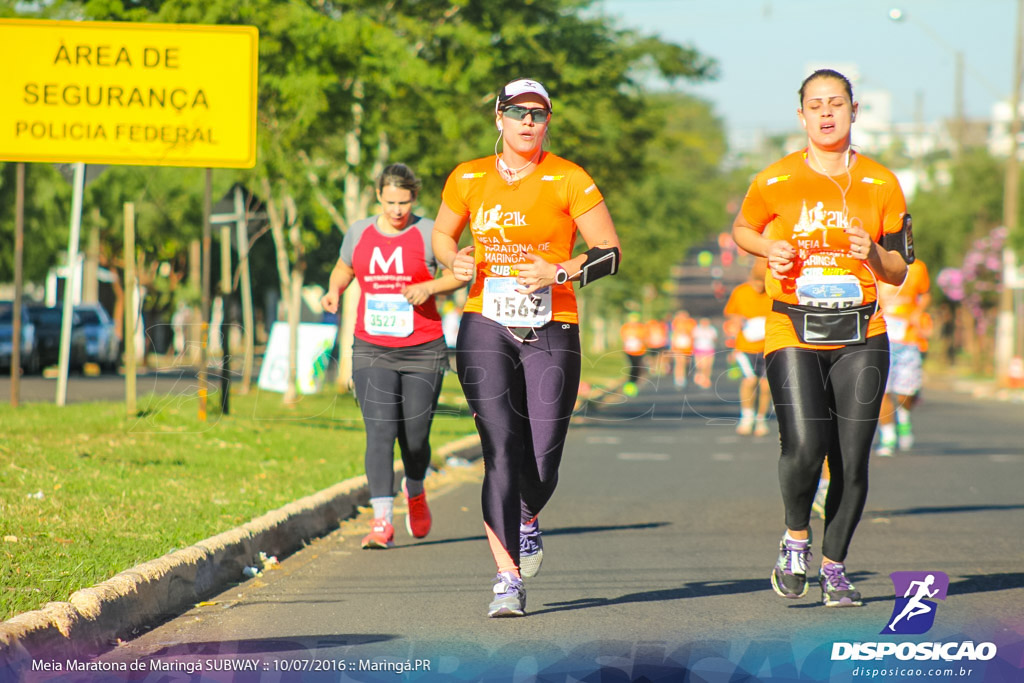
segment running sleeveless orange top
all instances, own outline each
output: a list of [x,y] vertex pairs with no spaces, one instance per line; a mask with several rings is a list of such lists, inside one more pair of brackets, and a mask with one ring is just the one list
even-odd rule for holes
[[907,276],[903,284],[898,286],[879,283],[879,300],[886,322],[891,342],[913,345],[919,343],[919,337],[922,333],[921,318],[924,312],[920,307],[920,298],[931,290],[928,268],[922,260],[918,259],[908,266]]
[[[876,278],[864,262],[850,256],[846,227],[858,223],[877,243],[883,234],[899,232],[906,209],[905,198],[895,175],[879,163],[859,153],[853,156],[848,172],[830,178],[812,170],[805,162],[806,150],[788,155],[757,174],[742,204],[741,214],[750,225],[772,240],[787,240],[797,248],[797,255],[792,271],[783,279],[776,279],[769,270],[766,276],[766,292],[773,299],[793,304],[809,303],[805,296],[826,290],[841,290],[850,302],[871,303],[877,299]],[[787,315],[771,311],[766,324],[765,354],[786,347],[833,349],[840,347],[804,344],[799,341]],[[869,323],[867,337],[885,333],[885,322],[880,312],[876,312]]]
[[723,313],[728,316],[739,316],[743,318],[743,324],[736,336],[735,346],[736,350],[747,353],[762,353],[765,346],[766,322],[771,309],[772,299],[764,292],[758,292],[748,281],[736,286],[732,292],[725,306]]
[[[545,151],[535,170],[524,178],[509,185],[497,172],[495,155],[459,164],[447,179],[442,196],[444,202],[455,214],[469,219],[475,247],[475,276],[464,311],[481,313],[485,279],[493,277],[515,277],[518,271],[515,266],[526,261],[524,254],[532,251],[551,263],[566,261],[571,258],[577,232],[575,219],[600,204],[604,198],[590,177],[579,165]],[[572,282],[552,286],[552,320],[568,323],[578,323],[576,300]]]

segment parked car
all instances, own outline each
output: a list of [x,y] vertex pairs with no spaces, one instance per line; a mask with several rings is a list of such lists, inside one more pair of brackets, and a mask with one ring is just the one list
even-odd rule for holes
[[[39,359],[42,367],[47,367],[59,364],[60,356],[60,344],[62,329],[63,307],[29,306],[28,315],[35,328]],[[76,314],[72,324],[69,363],[69,370],[81,370],[87,360],[86,351],[86,333],[78,323]]]
[[117,327],[107,311],[100,304],[83,304],[75,307],[77,324],[84,330],[86,337],[86,352],[87,362],[97,363],[103,371],[115,372],[120,362],[120,338],[117,333]]
[[[22,369],[29,374],[34,374],[39,372],[41,368],[34,326],[28,316],[27,307],[24,303],[21,308],[22,319],[21,324],[21,336],[20,357]],[[13,350],[12,346],[13,330],[13,301],[0,301],[0,370],[6,373],[10,372]]]

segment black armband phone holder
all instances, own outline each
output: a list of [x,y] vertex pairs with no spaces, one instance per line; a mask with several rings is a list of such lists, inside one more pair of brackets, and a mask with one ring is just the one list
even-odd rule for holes
[[898,232],[883,234],[881,244],[884,249],[888,251],[895,251],[899,253],[907,264],[913,263],[915,259],[914,246],[912,231],[912,219],[910,213],[905,213],[903,217],[903,222],[901,228]]
[[594,247],[585,252],[588,260],[583,264],[580,276],[580,287],[584,287],[594,281],[606,276],[617,274],[620,252],[617,247],[606,248]]

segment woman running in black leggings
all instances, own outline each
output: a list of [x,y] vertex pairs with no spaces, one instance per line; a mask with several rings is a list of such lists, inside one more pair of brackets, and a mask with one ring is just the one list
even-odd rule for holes
[[341,294],[354,278],[360,283],[360,296],[353,348],[353,379],[366,430],[365,466],[374,514],[371,531],[362,539],[362,548],[388,548],[393,546],[394,444],[398,442],[405,471],[402,488],[408,504],[406,529],[416,539],[428,535],[432,522],[423,483],[430,461],[429,433],[447,362],[447,350],[434,296],[454,291],[464,285],[447,271],[435,280],[439,264],[434,258],[430,238],[434,222],[410,213],[421,183],[407,166],[395,163],[384,170],[377,182],[377,197],[383,213],[352,224],[343,241],[340,256],[330,276],[330,283],[321,303],[326,311],[336,313]]
[[767,375],[779,421],[781,444],[779,474],[787,528],[770,581],[777,594],[792,599],[807,593],[807,571],[810,555],[809,518],[822,464],[827,455],[832,480],[825,503],[825,527],[819,581],[825,606],[861,606],[861,595],[846,578],[845,562],[850,542],[865,505],[868,487],[868,458],[887,377],[889,358],[885,323],[877,307],[876,280],[899,285],[904,280],[909,249],[890,250],[883,247],[910,233],[905,200],[896,177],[885,167],[850,149],[850,132],[857,110],[849,80],[834,70],[817,70],[802,83],[798,116],[807,133],[807,147],[780,160],[756,175],[732,229],[736,243],[751,254],[767,257],[766,291],[774,302],[767,321],[765,351]]
[[[502,153],[458,165],[446,182],[434,231],[434,249],[440,262],[449,266],[457,279],[474,281],[465,307],[457,344],[457,371],[481,436],[485,469],[482,500],[485,529],[498,570],[488,616],[519,616],[525,612],[523,580],[537,574],[543,554],[537,517],[553,493],[570,416],[578,392],[581,363],[577,311],[572,279],[585,283],[616,270],[619,240],[601,194],[583,168],[542,150],[551,114],[551,100],[542,84],[525,78],[508,84],[498,93],[494,120],[504,147]],[[473,246],[457,251],[458,240],[468,222],[474,237]],[[592,250],[572,257],[577,229]]]

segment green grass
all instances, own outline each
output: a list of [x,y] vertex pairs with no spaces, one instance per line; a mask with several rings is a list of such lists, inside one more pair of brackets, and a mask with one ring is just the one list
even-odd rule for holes
[[609,387],[626,379],[629,374],[629,363],[621,348],[614,348],[600,353],[584,352],[582,363],[582,381],[598,387]]
[[[55,600],[66,600],[73,591],[96,584],[128,568],[222,532],[338,482],[363,473],[364,432],[357,405],[351,396],[323,395],[305,396],[295,408],[284,408],[279,394],[257,393],[246,396],[232,395],[230,418],[213,414],[205,424],[197,420],[197,401],[194,396],[147,397],[138,402],[140,417],[128,420],[122,403],[71,404],[62,408],[47,404],[32,404],[16,409],[0,408],[0,620]],[[456,404],[441,404],[430,438],[435,447],[475,431],[471,418]],[[453,375],[446,379],[445,400],[462,398]]]
[[[195,396],[149,396],[138,400],[138,417],[126,418],[124,403],[83,403],[58,407],[50,404],[0,405],[0,621],[48,602],[66,600],[74,591],[97,584],[128,568],[228,530],[338,482],[363,473],[364,431],[357,405],[351,395],[326,394],[302,397],[295,407],[283,407],[280,394],[255,391],[248,396],[232,395],[230,417],[213,411],[205,423],[198,421]],[[430,439],[434,448],[476,431],[455,375],[447,375]],[[619,352],[583,358],[584,380],[594,385],[609,384],[620,377],[624,359]],[[218,408],[218,396],[210,398],[210,411]]]

